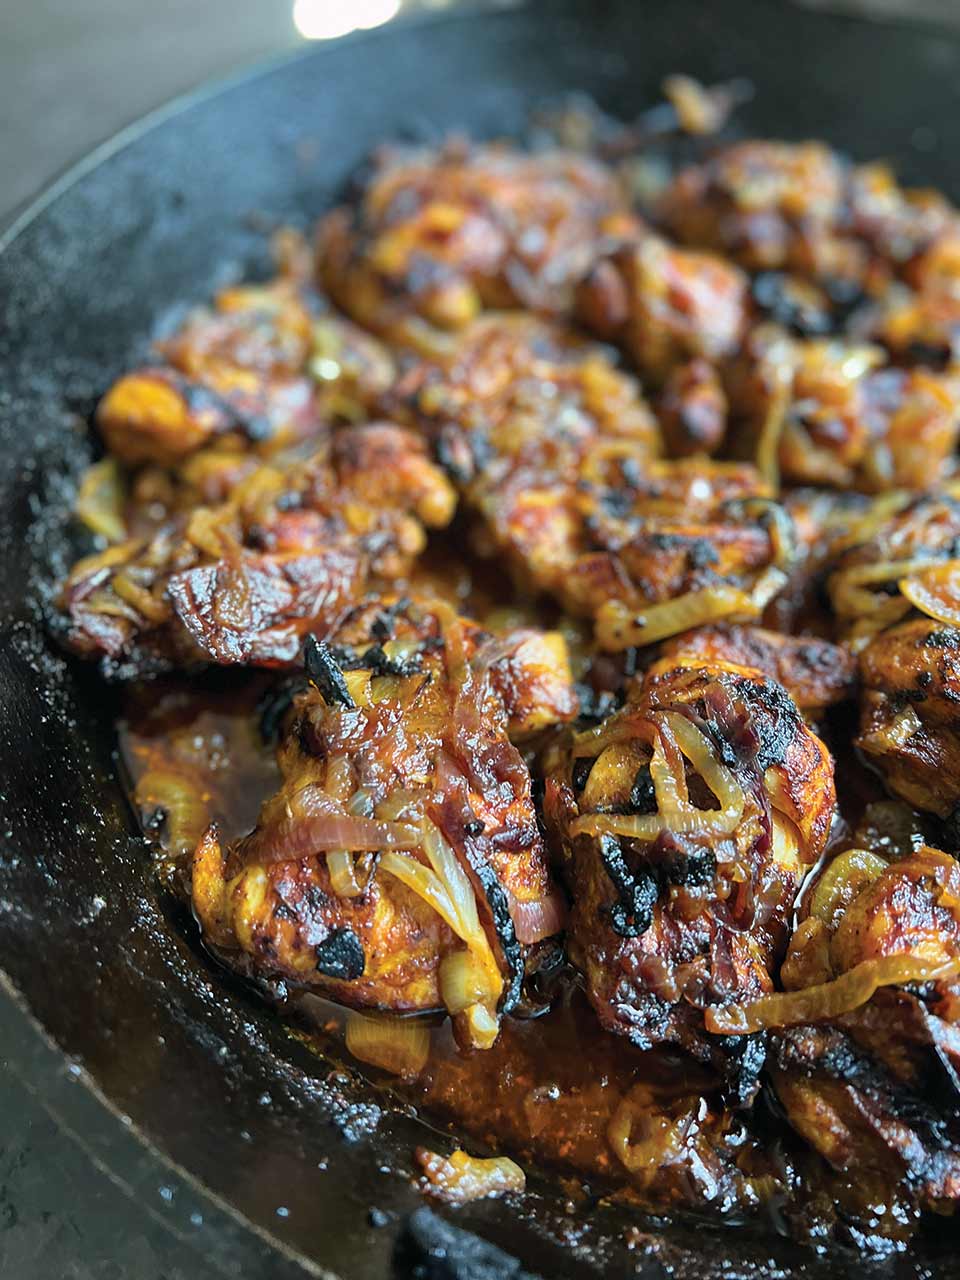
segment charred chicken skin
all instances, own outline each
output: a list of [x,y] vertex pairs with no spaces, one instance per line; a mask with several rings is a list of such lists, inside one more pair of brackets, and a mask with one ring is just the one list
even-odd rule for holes
[[442,604],[420,604],[400,599],[356,608],[325,644],[308,640],[305,665],[312,687],[297,699],[279,750],[282,787],[264,806],[254,833],[225,850],[211,829],[193,858],[192,901],[207,938],[237,963],[331,995],[352,1007],[410,1013],[446,1008],[466,1043],[486,1048],[497,1035],[498,1017],[518,999],[524,948],[561,928],[564,907],[550,878],[526,765],[509,737],[572,718],[576,708],[564,643],[556,634],[522,632],[499,638],[487,635]]
[[960,631],[927,617],[916,617],[877,636],[859,656],[862,685],[860,732],[856,743],[869,762],[879,771],[888,790],[916,807],[948,818],[960,802],[960,656]]
[[956,231],[956,212],[936,193],[902,189],[884,165],[854,166],[822,143],[753,140],[722,147],[703,162],[681,170],[660,198],[655,212],[667,229],[683,243],[720,252],[750,271],[784,270],[828,284],[834,289],[879,291],[895,278],[917,279],[927,255]]
[[857,666],[855,658],[844,648],[817,637],[793,636],[755,626],[721,625],[700,628],[673,638],[661,648],[661,659],[673,658],[688,661],[698,658],[709,664],[728,664],[755,669],[782,685],[804,714],[815,715],[828,707],[853,698],[857,688]]
[[549,822],[563,850],[563,870],[573,901],[567,936],[570,955],[585,975],[588,993],[603,1026],[631,1039],[640,1048],[673,1041],[703,1058],[712,1058],[716,1045],[703,1027],[706,1006],[741,1001],[772,990],[787,940],[790,912],[805,870],[821,853],[830,830],[835,800],[832,760],[783,687],[753,668],[693,656],[663,659],[629,690],[625,707],[596,728],[579,735],[550,772],[545,803]]
[[578,290],[578,316],[587,328],[603,339],[620,343],[638,369],[655,383],[661,383],[682,363],[697,357],[720,362],[736,352],[747,325],[748,284],[746,276],[736,267],[716,255],[680,249],[658,236],[647,234],[598,260]]

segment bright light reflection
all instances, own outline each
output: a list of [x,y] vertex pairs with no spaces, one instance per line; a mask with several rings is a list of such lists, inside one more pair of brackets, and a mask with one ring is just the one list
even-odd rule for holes
[[401,0],[295,0],[293,7],[293,22],[298,32],[307,39],[329,39],[343,36],[356,29],[369,29],[381,25],[396,16],[401,6]]

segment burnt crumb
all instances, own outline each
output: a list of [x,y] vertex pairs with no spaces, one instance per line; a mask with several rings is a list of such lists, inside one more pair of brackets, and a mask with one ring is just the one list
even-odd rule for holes
[[312,634],[307,637],[304,647],[304,659],[309,680],[317,689],[328,705],[338,705],[346,707],[354,707],[354,701],[348,690],[342,671],[328,646]]
[[[607,514],[613,518],[625,519],[630,513],[632,505],[632,499],[630,494],[624,490],[618,489],[604,490],[599,498],[599,502]],[[588,517],[587,522],[591,532],[595,532],[599,523],[592,517]]]
[[460,431],[451,426],[442,429],[435,444],[435,454],[437,462],[453,482],[463,486],[472,479],[476,470],[476,462],[469,443]]
[[294,699],[308,687],[308,682],[302,675],[294,675],[286,678],[277,685],[266,692],[257,705],[260,735],[263,742],[268,744],[274,742],[279,735],[283,721],[291,707]]
[[943,850],[955,856],[960,852],[960,804],[957,804],[947,816],[938,823],[938,843]]
[[420,673],[422,669],[422,659],[420,653],[415,653],[406,658],[391,658],[385,651],[381,645],[377,644],[367,649],[361,657],[359,665],[364,668],[370,668],[375,675],[404,677]]
[[622,705],[623,696],[608,690],[596,690],[590,685],[578,682],[574,684],[579,706],[578,724],[584,726],[600,722]]
[[365,965],[365,955],[361,944],[357,936],[351,929],[343,928],[334,931],[321,943],[315,948],[316,962],[316,969],[327,976],[340,980],[354,980],[362,975]]
[[949,362],[951,351],[947,344],[936,344],[915,339],[908,343],[903,353],[906,362],[912,366],[918,366],[931,367],[936,370],[943,370]]
[[714,852],[707,847],[698,845],[685,845],[669,832],[665,832],[657,840],[654,850],[658,856],[658,864],[664,883],[681,888],[699,888],[713,883],[716,877],[717,861]]
[[702,569],[718,563],[718,554],[708,540],[703,538],[696,538],[691,543],[687,551],[687,561],[691,569]]
[[388,642],[393,634],[393,627],[394,619],[390,614],[382,613],[376,616],[371,625],[371,633],[374,639],[381,644]]
[[747,1107],[753,1102],[760,1086],[760,1077],[767,1058],[767,1033],[758,1033],[753,1035],[731,1037],[724,1043],[725,1053],[723,1061],[723,1092],[725,1100],[729,1105],[739,1108]]
[[681,534],[675,534],[654,532],[649,535],[649,543],[653,549],[667,552],[685,550],[689,553],[690,548],[688,538]]
[[642,488],[644,481],[644,473],[637,459],[628,456],[621,461],[621,473],[624,481],[631,489],[638,490]]
[[656,798],[655,789],[649,765],[643,765],[638,769],[633,782],[630,795],[630,809],[641,815],[653,813],[656,809]]
[[917,677],[917,683],[921,688],[926,689],[933,683],[933,674],[928,671],[921,671]]
[[145,836],[156,839],[162,835],[168,816],[167,809],[160,804],[147,811],[142,811],[140,815],[141,826]]
[[627,866],[619,841],[611,835],[602,835],[599,840],[600,854],[609,878],[618,896],[618,901],[611,906],[601,909],[609,916],[612,929],[621,937],[639,937],[651,927],[653,910],[659,895],[659,888],[655,877],[650,871],[631,872]]
[[920,639],[919,644],[923,647],[950,650],[960,648],[960,630],[952,628],[948,628],[928,633]]
[[755,302],[772,320],[802,337],[812,337],[824,335],[831,330],[831,316],[825,307],[817,305],[817,299],[783,273],[769,271],[760,273],[753,282],[752,293]]
[[478,819],[474,819],[467,821],[464,825],[464,831],[467,836],[475,837],[483,833],[485,829],[485,825],[483,821]]
[[372,639],[382,645],[393,638],[397,619],[409,609],[411,604],[409,597],[403,596],[397,600],[384,606],[376,615],[370,625],[370,634]]
[[585,787],[594,763],[593,759],[589,757],[578,757],[574,763],[572,771],[572,786],[575,794],[579,795]]

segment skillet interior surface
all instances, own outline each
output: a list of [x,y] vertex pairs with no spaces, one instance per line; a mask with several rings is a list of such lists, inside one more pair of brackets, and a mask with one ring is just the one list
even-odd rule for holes
[[[960,198],[960,40],[931,30],[820,16],[764,0],[674,0],[668,5],[560,0],[532,7],[409,24],[316,50],[189,101],[84,168],[23,220],[0,254],[0,749],[0,960],[14,990],[0,1012],[6,1049],[99,1159],[225,1272],[235,1274],[265,1248],[163,1163],[163,1156],[285,1247],[350,1280],[386,1276],[407,1216],[421,1203],[405,1177],[424,1126],[408,1115],[385,1115],[372,1089],[324,1065],[288,1035],[274,1012],[218,971],[197,944],[194,928],[154,886],[147,849],[135,832],[115,775],[110,694],[45,640],[42,587],[68,553],[64,509],[89,450],[84,421],[107,382],[148,344],[154,325],[178,303],[201,299],[232,274],[265,269],[266,229],[280,220],[305,224],[327,205],[371,144],[401,133],[434,136],[460,126],[479,136],[522,131],[531,104],[577,88],[618,116],[630,117],[655,98],[662,75],[679,69],[708,80],[747,75],[758,91],[741,118],[747,131],[790,138],[820,136],[863,157],[889,157],[907,181],[935,183]],[[491,1201],[460,1210],[456,1222],[499,1244],[541,1276],[644,1274],[839,1276],[851,1266],[850,1254],[818,1255],[769,1235],[686,1227],[655,1230],[630,1252],[623,1243],[624,1215],[586,1204],[567,1214],[562,1194],[537,1179],[519,1211]],[[922,1263],[903,1257],[877,1265],[885,1275],[915,1275]],[[20,1005],[29,1010],[57,1047],[39,1041]],[[110,1109],[92,1097],[74,1078],[94,1084]],[[370,1206],[386,1211],[386,1225],[372,1225]],[[957,1264],[940,1257],[937,1274],[952,1274]]]

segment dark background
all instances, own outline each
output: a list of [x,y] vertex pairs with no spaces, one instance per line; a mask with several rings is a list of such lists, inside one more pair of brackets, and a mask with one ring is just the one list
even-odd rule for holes
[[[174,97],[210,79],[227,75],[260,59],[295,50],[304,44],[292,21],[290,0],[0,0],[0,227],[64,169],[126,125]],[[0,1055],[0,1278],[18,1280],[201,1280],[209,1274],[187,1244],[175,1239],[144,1205],[131,1201],[54,1122],[26,1082],[12,1073]],[[960,20],[960,0],[851,0],[847,8]],[[269,1280],[259,1265],[255,1274]]]

